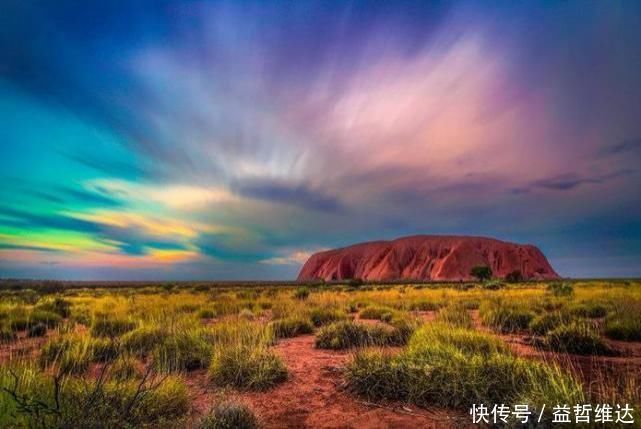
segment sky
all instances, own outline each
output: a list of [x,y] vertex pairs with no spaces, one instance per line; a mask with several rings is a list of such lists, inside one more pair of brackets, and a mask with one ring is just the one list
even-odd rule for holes
[[100,280],[293,279],[311,252],[358,242],[419,234],[480,235],[539,246],[560,275],[575,277],[641,277],[641,2],[500,2],[316,1],[85,1],[3,0],[0,25],[0,277]]

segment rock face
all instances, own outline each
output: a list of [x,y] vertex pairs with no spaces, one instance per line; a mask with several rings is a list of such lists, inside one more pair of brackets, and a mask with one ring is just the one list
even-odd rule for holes
[[473,267],[483,265],[491,267],[494,277],[502,278],[515,271],[519,271],[524,279],[536,279],[547,280],[560,278],[541,251],[533,245],[523,245],[482,237],[420,235],[400,238],[392,241],[379,241],[356,244],[348,247],[319,252],[311,256],[304,265],[298,276],[298,280],[303,281],[322,279],[327,281],[357,278],[365,280],[380,281],[407,280],[429,280],[448,281],[473,280],[470,272]]

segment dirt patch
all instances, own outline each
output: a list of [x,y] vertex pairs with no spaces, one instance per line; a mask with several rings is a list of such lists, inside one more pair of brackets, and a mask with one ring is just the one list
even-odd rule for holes
[[[397,403],[379,404],[370,404],[345,391],[341,370],[350,357],[350,352],[322,350],[314,348],[314,337],[310,335],[280,341],[274,348],[284,361],[289,371],[288,381],[274,388],[264,392],[228,392],[227,397],[233,397],[247,403],[256,412],[264,428],[413,428],[417,427],[433,428],[462,427],[467,421],[467,416],[447,410],[422,409]],[[197,414],[205,414],[215,401],[221,400],[221,394],[209,383],[205,372],[198,372],[188,382],[194,394],[194,407]]]

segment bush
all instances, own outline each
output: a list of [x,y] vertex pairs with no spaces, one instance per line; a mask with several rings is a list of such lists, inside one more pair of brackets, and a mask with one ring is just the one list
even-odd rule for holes
[[490,280],[488,281],[487,281],[482,284],[482,288],[486,290],[499,290],[504,288],[505,284],[499,280]]
[[216,405],[202,421],[199,426],[200,429],[255,429],[259,427],[258,422],[254,414],[249,407],[241,403],[233,402],[225,402]]
[[71,303],[68,301],[60,297],[56,297],[55,299],[46,301],[40,304],[35,307],[36,309],[55,313],[64,318],[68,318],[71,314]]
[[[188,392],[183,382],[176,378],[160,380],[153,378],[142,384],[136,381],[109,381],[101,383],[76,377],[65,377],[58,385],[58,401],[54,399],[56,388],[52,377],[46,374],[33,371],[30,367],[12,368],[18,379],[17,394],[28,406],[22,406],[13,401],[13,397],[6,395],[2,396],[3,408],[12,418],[10,427],[93,428],[167,427],[167,423],[172,422],[171,427],[180,427],[177,421],[188,413],[190,406]],[[12,378],[7,369],[0,369],[0,385],[7,386],[12,385]]]
[[473,277],[477,278],[479,281],[483,281],[491,279],[493,273],[492,272],[491,268],[488,266],[475,266],[471,269],[470,273]]
[[566,324],[570,322],[571,318],[565,313],[557,312],[550,313],[546,313],[536,317],[531,321],[529,327],[533,334],[538,335],[544,335],[558,327]]
[[595,319],[596,318],[602,318],[606,316],[608,312],[607,308],[604,305],[596,303],[585,303],[581,304],[572,305],[568,310],[571,314],[580,317]]
[[436,311],[443,306],[441,305],[443,304],[432,301],[416,301],[418,302],[413,302],[409,304],[409,311]]
[[389,335],[388,331],[381,327],[374,327],[349,321],[341,321],[323,327],[317,332],[315,342],[316,347],[326,349],[343,349],[353,347],[381,345],[386,345]]
[[560,352],[584,355],[612,355],[616,353],[602,341],[597,331],[591,324],[583,322],[574,322],[567,325],[560,326],[549,332],[546,336],[543,345],[549,349]]
[[168,335],[166,331],[160,328],[152,326],[142,326],[123,335],[120,340],[121,347],[123,350],[141,357],[145,356],[151,352],[155,347],[163,342]]
[[306,287],[302,287],[295,290],[294,295],[293,295],[295,299],[301,300],[305,300],[309,297],[310,293],[310,289]]
[[271,387],[287,379],[287,369],[278,356],[265,347],[237,345],[216,349],[213,355],[209,369],[210,377],[214,384],[221,386],[231,386],[243,389],[254,390],[263,390]]
[[85,372],[93,359],[93,352],[92,343],[90,338],[75,334],[71,334],[58,337],[51,339],[42,347],[39,359],[40,365],[43,367],[55,366],[61,374],[79,374]]
[[91,327],[91,334],[96,337],[117,337],[135,329],[137,327],[137,323],[127,319],[118,318],[116,317],[102,316],[95,319]]
[[279,319],[271,322],[269,325],[273,331],[276,338],[286,338],[313,333],[314,327],[310,321],[302,318],[291,317],[286,319]]
[[155,366],[159,371],[168,373],[180,371],[189,371],[207,367],[211,361],[212,346],[197,332],[189,332],[180,332],[169,336],[153,350],[153,361]]
[[43,323],[39,323],[35,325],[34,325],[29,328],[27,336],[30,338],[37,337],[42,337],[46,335],[47,330],[47,326]]
[[393,315],[393,310],[389,308],[385,307],[367,307],[360,312],[360,318],[368,320],[382,320],[384,317],[390,320]]
[[115,359],[110,369],[109,375],[112,379],[121,381],[125,380],[129,380],[135,378],[139,375],[138,371],[136,367],[136,363],[135,359],[130,356],[120,356],[116,359]]
[[505,280],[511,283],[515,283],[523,281],[523,276],[520,270],[514,270],[506,275]]
[[0,344],[7,343],[14,341],[18,338],[17,337],[16,333],[12,330],[4,326],[0,326]]
[[200,319],[211,319],[215,317],[216,317],[216,313],[211,309],[201,309],[197,314]]
[[459,304],[457,305],[451,305],[440,309],[436,316],[436,321],[448,324],[453,326],[470,328],[473,326],[472,319],[469,313],[463,305]]
[[[411,339],[407,349],[395,355],[369,350],[359,351],[347,366],[346,377],[351,390],[370,399],[402,400],[422,406],[434,405],[464,409],[469,409],[471,403],[518,403],[522,400],[531,405],[540,405],[550,398],[562,397],[566,401],[580,403],[585,399],[578,381],[554,367],[514,356],[499,339],[491,335],[466,329],[435,323],[419,329]],[[542,391],[545,397],[541,398]]]
[[62,322],[62,317],[56,313],[48,311],[40,310],[35,310],[29,314],[28,323],[26,328],[39,324],[44,324],[46,327],[51,328],[58,326]]
[[92,338],[90,344],[92,359],[93,361],[104,362],[108,362],[114,360],[118,356],[119,352],[119,347],[117,343],[111,339],[107,338]]
[[310,318],[315,327],[319,327],[327,324],[346,319],[347,317],[344,313],[338,310],[327,308],[314,308],[310,314]]
[[604,330],[606,336],[611,339],[625,341],[641,341],[641,306],[633,304],[634,303],[618,309],[606,318]]
[[509,333],[527,329],[535,314],[531,311],[517,306],[500,303],[485,303],[480,308],[480,314],[484,324],[503,333]]
[[552,283],[548,286],[548,290],[555,296],[568,296],[572,295],[574,291],[574,287],[569,283]]

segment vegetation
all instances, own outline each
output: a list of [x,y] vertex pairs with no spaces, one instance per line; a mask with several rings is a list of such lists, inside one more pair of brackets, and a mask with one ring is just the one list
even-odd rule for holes
[[287,376],[287,369],[280,359],[274,353],[263,347],[251,347],[242,345],[218,350],[214,353],[209,369],[209,373],[213,382],[220,386],[231,386],[243,389],[256,390],[264,390],[286,380]]
[[474,266],[471,270],[470,274],[476,278],[480,281],[483,281],[491,279],[493,273],[490,267],[488,266]]
[[519,403],[524,400],[534,406],[542,406],[542,398],[563,398],[567,401],[582,401],[583,397],[581,384],[569,374],[561,371],[558,367],[519,358],[510,353],[501,341],[492,335],[436,323],[422,328],[413,336],[407,348],[399,354],[389,354],[379,350],[367,350],[357,353],[347,369],[348,384],[354,392],[373,400],[387,399],[408,401],[423,406],[434,405],[467,409],[471,403]]
[[[513,278],[472,283],[438,284],[388,284],[222,285],[203,283],[139,284],[107,287],[53,283],[44,287],[19,281],[19,288],[0,288],[0,427],[158,427],[258,427],[261,422],[239,398],[289,382],[297,367],[288,367],[290,345],[320,348],[314,353],[332,355],[331,350],[349,350],[345,372],[340,375],[352,393],[373,400],[398,400],[418,406],[437,406],[466,413],[471,403],[526,403],[534,407],[559,403],[629,403],[636,408],[641,404],[641,377],[633,371],[624,376],[617,372],[635,346],[607,340],[641,341],[641,283],[633,281],[518,282]],[[192,411],[192,402],[204,389],[211,396],[214,409],[200,417]],[[606,361],[616,366],[599,373],[599,365]],[[577,359],[595,366],[576,368]],[[291,338],[303,335],[314,335],[313,346],[309,338]],[[519,356],[529,346],[528,358]],[[567,357],[578,353],[590,358]]]
[[575,321],[568,324],[559,326],[547,333],[543,344],[550,349],[561,352],[585,355],[610,355],[615,353],[602,341],[597,330],[590,323]]
[[234,402],[224,402],[216,405],[202,421],[200,425],[200,429],[255,429],[259,427],[257,419],[251,409],[242,403]]

